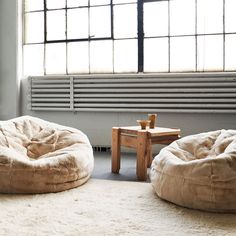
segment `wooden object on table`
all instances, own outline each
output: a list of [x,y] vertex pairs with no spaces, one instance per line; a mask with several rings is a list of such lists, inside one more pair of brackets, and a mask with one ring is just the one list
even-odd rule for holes
[[148,128],[148,126],[149,126],[151,121],[149,120],[137,120],[137,121],[139,124],[142,130],[146,130],[144,129]]
[[155,129],[156,125],[157,114],[148,114],[148,118],[150,121],[149,128],[153,129],[154,127]]
[[112,130],[112,173],[119,173],[120,167],[120,153],[121,146],[127,147],[129,148],[133,148],[137,150],[137,156],[136,173],[139,180],[145,181],[147,178],[147,168],[150,167],[152,160],[152,144],[165,144],[167,145],[176,140],[180,138],[180,129],[176,128],[168,128],[158,127],[151,129],[141,130],[140,126],[130,126],[126,127],[113,127]]

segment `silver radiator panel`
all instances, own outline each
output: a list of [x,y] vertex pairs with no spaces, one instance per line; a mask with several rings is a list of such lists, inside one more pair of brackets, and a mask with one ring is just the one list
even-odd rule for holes
[[185,74],[171,74],[145,75],[141,74],[135,75],[95,75],[73,76],[55,76],[29,77],[29,88],[30,92],[29,99],[29,109],[33,110],[74,111],[121,112],[201,112],[236,113],[236,73],[199,73],[193,74],[187,73]]

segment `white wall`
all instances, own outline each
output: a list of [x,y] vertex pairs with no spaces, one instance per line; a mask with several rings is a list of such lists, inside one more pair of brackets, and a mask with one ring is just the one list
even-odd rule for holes
[[14,117],[18,115],[18,95],[17,56],[17,40],[18,42],[17,33],[17,0],[1,0],[0,3],[0,119],[8,119]]
[[[0,119],[8,119],[18,115],[17,92],[17,47],[17,13],[16,0],[1,0],[0,3]],[[119,126],[136,125],[136,119],[145,118],[147,114],[129,113],[101,113],[83,112],[79,113],[65,112],[32,112],[27,109],[27,80],[22,80],[22,99],[21,103],[22,115],[32,115],[61,124],[75,127],[80,129],[86,133],[93,145],[110,145],[111,135],[111,126]],[[225,128],[226,129],[236,129],[236,114],[197,114],[181,113],[177,114],[169,113],[158,113],[158,125],[165,127],[178,127],[182,129],[182,136],[200,132]]]

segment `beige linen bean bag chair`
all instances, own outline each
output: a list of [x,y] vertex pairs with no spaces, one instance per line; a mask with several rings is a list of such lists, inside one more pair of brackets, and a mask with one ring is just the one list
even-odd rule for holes
[[153,160],[150,173],[150,178],[155,191],[159,197],[182,206],[192,208],[216,212],[227,212],[236,213],[236,130],[219,130],[185,137],[174,142],[161,150],[159,154]]
[[86,135],[79,130],[49,122],[36,118],[28,116],[25,116],[14,119],[0,122],[0,193],[35,193],[56,192],[61,191],[79,186],[88,180],[93,169],[93,153],[92,148]]

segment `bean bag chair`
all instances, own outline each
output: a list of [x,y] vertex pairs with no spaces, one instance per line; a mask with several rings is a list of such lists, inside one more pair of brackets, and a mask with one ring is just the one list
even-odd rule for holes
[[76,129],[59,125],[54,123],[48,122],[38,118],[27,116],[24,116],[10,120],[0,122],[0,193],[37,193],[56,192],[65,190],[79,186],[86,182],[89,178],[93,169],[94,164],[92,147],[86,135],[80,131]]
[[218,130],[184,137],[174,142],[162,149],[158,155],[153,160],[150,172],[150,176],[151,182],[157,195],[161,198],[176,204],[186,207],[215,212],[225,212],[236,213],[236,130]]

